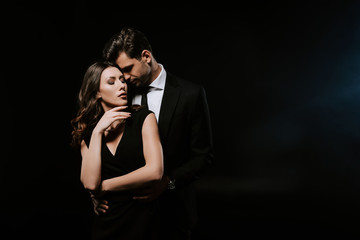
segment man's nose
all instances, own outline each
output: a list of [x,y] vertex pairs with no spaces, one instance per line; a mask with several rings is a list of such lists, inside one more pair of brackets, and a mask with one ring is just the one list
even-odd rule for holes
[[126,81],[129,81],[130,79],[130,74],[126,73],[124,73],[124,77]]

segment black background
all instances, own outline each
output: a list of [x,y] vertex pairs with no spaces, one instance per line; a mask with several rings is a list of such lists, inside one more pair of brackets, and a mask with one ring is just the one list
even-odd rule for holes
[[104,43],[124,26],[132,26],[144,32],[152,44],[155,58],[174,74],[202,84],[206,89],[212,122],[216,157],[213,167],[201,181],[197,182],[200,217],[200,222],[194,233],[194,239],[255,239],[269,237],[288,239],[311,237],[338,237],[342,239],[359,239],[360,195],[360,112],[360,44],[360,5],[358,1],[325,1],[258,1],[231,3],[225,1],[210,3],[185,2],[141,4],[118,1],[61,1],[16,3],[8,7],[11,17],[4,21],[10,33],[3,35],[5,49],[10,53],[10,71],[4,70],[3,93],[3,142],[10,143],[2,146],[4,155],[1,168],[3,227],[12,239],[31,236],[40,239],[62,239],[69,237],[88,239],[92,213],[91,203],[79,180],[80,166],[80,154],[69,147],[71,128],[69,122],[75,115],[77,94],[86,67],[100,57]]

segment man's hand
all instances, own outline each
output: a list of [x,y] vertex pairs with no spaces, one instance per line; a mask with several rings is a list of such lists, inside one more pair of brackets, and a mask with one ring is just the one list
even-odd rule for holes
[[164,176],[161,181],[154,183],[149,186],[136,190],[134,193],[133,199],[136,200],[143,202],[149,202],[154,200],[158,198],[161,194],[167,190],[169,179],[167,176]]
[[106,210],[109,209],[108,202],[105,200],[103,200],[96,198],[97,197],[93,194],[91,194],[92,204],[93,202],[94,210],[95,214],[99,215],[103,213],[106,213]]

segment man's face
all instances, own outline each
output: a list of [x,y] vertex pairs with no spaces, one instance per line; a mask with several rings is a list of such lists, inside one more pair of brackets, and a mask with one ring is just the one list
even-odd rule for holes
[[116,64],[120,67],[121,70],[124,75],[126,81],[130,84],[135,86],[136,87],[143,86],[147,86],[148,85],[150,80],[151,70],[150,66],[143,57],[140,62],[137,58],[130,58],[125,52],[121,52],[116,60]]

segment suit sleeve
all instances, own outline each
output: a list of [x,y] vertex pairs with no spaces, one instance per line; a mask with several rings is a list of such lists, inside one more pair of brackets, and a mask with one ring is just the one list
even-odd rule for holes
[[179,187],[186,185],[202,177],[205,172],[211,165],[213,161],[214,156],[213,149],[213,140],[210,117],[208,105],[204,88],[201,87],[197,95],[196,100],[194,104],[192,104],[192,110],[190,138],[190,154],[188,159],[178,168],[173,172],[173,177],[176,181],[176,186]]

